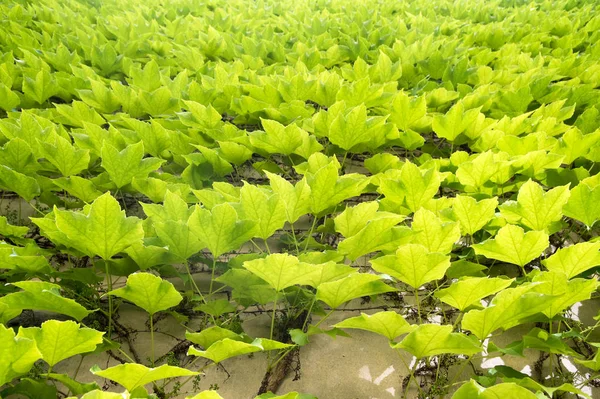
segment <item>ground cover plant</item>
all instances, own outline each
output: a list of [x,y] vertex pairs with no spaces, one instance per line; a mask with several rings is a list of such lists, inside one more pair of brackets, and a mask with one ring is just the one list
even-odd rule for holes
[[[264,379],[240,394],[244,397],[308,399],[315,393],[279,392],[279,386],[318,334],[344,341],[357,330],[370,331],[374,339],[389,340],[389,350],[413,357],[398,380],[397,396],[428,398],[535,398],[588,397],[600,381],[600,313],[595,320],[580,319],[576,309],[598,298],[600,191],[600,16],[595,0],[391,1],[306,1],[11,0],[0,3],[0,313],[0,398],[220,398],[218,387],[202,378],[206,370],[227,365],[229,358],[265,355]],[[475,361],[488,357],[516,357],[535,354],[535,368],[529,374],[505,365],[479,367]],[[161,352],[154,344],[160,321],[185,328],[173,349]],[[253,336],[244,331],[244,319],[267,314],[267,335]],[[120,316],[127,307],[139,309],[147,323],[130,330]],[[351,303],[374,304],[364,314],[331,320]],[[83,360],[107,352],[113,365],[80,369]],[[515,326],[525,331],[516,342],[501,344],[498,337]],[[131,342],[139,331],[150,331],[149,345],[141,349]],[[320,399],[341,397],[329,391]],[[63,368],[73,358],[78,367]]]

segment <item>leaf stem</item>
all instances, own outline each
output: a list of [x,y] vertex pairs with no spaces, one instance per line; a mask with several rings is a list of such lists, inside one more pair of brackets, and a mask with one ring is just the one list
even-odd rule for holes
[[109,261],[105,260],[105,269],[108,291],[108,303],[109,307],[108,324],[108,336],[110,340],[112,337],[112,327],[113,307],[113,302],[112,295],[109,294],[112,290],[112,278],[110,274],[110,270]]
[[299,255],[299,247],[296,235],[294,228],[294,224],[292,223],[290,224],[291,228],[292,234],[294,241],[294,243],[296,251],[296,255]]
[[[191,271],[189,267],[189,263],[186,261],[185,260],[185,265],[188,276],[192,285],[195,289],[203,302],[206,303],[206,301],[201,291],[197,285],[192,275]],[[212,279],[211,282],[212,284]]]
[[211,278],[209,287],[209,291],[208,296],[212,295],[213,285],[215,273],[216,265],[216,259],[213,255],[213,260],[211,268]]
[[420,301],[418,292],[418,288],[415,288],[414,290],[416,307],[417,307],[418,319],[420,325],[422,322],[421,316]]
[[151,364],[153,368],[155,364],[155,353],[154,334],[153,314],[150,314],[149,317],[150,330],[151,342]]
[[274,329],[275,320],[277,305],[277,297],[276,295],[273,305],[272,314],[271,318],[270,333],[270,337],[271,341],[273,339]]
[[305,246],[303,251],[305,252],[307,251],[310,240],[310,236],[311,237],[315,227],[317,219],[317,216],[315,215],[310,229],[308,235],[306,239]]

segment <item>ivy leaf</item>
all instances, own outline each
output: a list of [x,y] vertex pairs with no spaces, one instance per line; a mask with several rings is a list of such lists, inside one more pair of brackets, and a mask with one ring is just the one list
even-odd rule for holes
[[464,384],[456,391],[452,397],[452,399],[495,399],[508,398],[531,399],[539,399],[537,396],[527,389],[520,386],[514,383],[501,383],[488,388],[485,388],[476,383],[473,379]]
[[294,223],[302,216],[310,212],[310,200],[311,190],[305,177],[304,177],[294,185],[280,176],[267,171],[264,171],[270,181],[270,185],[274,193],[279,195],[279,197],[283,203],[285,208],[286,218],[289,223]]
[[124,396],[120,393],[108,392],[100,390],[95,390],[87,393],[83,395],[80,399],[122,399],[123,397]]
[[340,233],[345,237],[350,237],[356,234],[378,215],[377,211],[379,208],[379,203],[375,201],[364,202],[352,207],[348,207],[342,212],[334,218],[335,230]]
[[448,325],[426,324],[421,324],[404,338],[401,342],[392,347],[403,349],[414,355],[418,359],[425,357],[448,353],[457,354],[472,355],[481,351],[481,345],[472,337],[467,336],[461,333],[452,333],[452,326]]
[[600,283],[594,279],[585,279],[579,278],[568,280],[567,276],[563,273],[558,271],[552,271],[548,272],[542,272],[534,277],[533,282],[543,282],[532,291],[541,293],[549,297],[547,307],[543,312],[547,317],[551,319],[565,309],[569,308],[577,302],[581,302],[590,298],[593,292],[595,292]]
[[85,394],[89,392],[100,388],[96,382],[86,383],[81,383],[71,378],[66,374],[49,373],[45,375],[51,379],[59,382],[69,389],[72,394],[77,395],[81,395]]
[[481,191],[488,182],[492,182],[498,184],[502,184],[510,178],[509,170],[510,168],[510,161],[502,160],[500,154],[495,154],[489,151],[480,154],[470,161],[461,163],[456,172],[456,177],[461,184],[476,191]]
[[0,187],[7,191],[11,191],[16,193],[27,201],[30,201],[34,198],[40,195],[41,190],[37,180],[16,171],[5,165],[0,165]]
[[0,108],[7,112],[11,111],[15,108],[20,104],[20,100],[18,96],[15,92],[11,91],[9,87],[4,84],[0,82]]
[[89,150],[83,149],[79,149],[71,144],[68,140],[56,134],[54,143],[44,142],[39,142],[44,157],[59,170],[62,175],[66,177],[78,174],[87,168],[90,161],[90,157]]
[[140,364],[130,363],[126,363],[102,370],[97,366],[92,367],[89,371],[93,374],[116,382],[127,389],[130,392],[149,383],[159,380],[164,379],[179,377],[198,375],[200,373],[174,366],[164,365],[154,368],[149,368]]
[[212,344],[207,350],[203,351],[199,350],[192,346],[188,350],[187,354],[190,355],[197,356],[209,359],[215,363],[219,363],[229,358],[255,352],[273,350],[283,349],[293,346],[288,344],[284,344],[273,340],[257,338],[251,343],[247,343],[226,338]]
[[32,147],[24,140],[18,137],[16,137],[7,142],[0,150],[0,163],[20,173],[31,176],[37,171],[40,167],[37,157],[34,153]]
[[91,313],[84,307],[71,299],[65,298],[60,295],[60,286],[56,284],[39,281],[19,281],[11,284],[23,290],[23,291],[8,294],[0,299],[0,305],[6,305],[9,310],[21,311],[25,309],[40,310],[44,310],[70,316],[80,321]]
[[41,354],[37,348],[35,341],[22,337],[16,336],[13,330],[0,324],[0,355],[2,359],[0,363],[0,386],[9,383],[15,378],[22,375],[27,374],[37,360],[41,358]]
[[39,327],[23,328],[19,329],[18,337],[24,337],[36,342],[37,347],[42,355],[42,359],[52,367],[61,361],[75,355],[93,351],[98,344],[102,343],[104,333],[88,328],[81,328],[79,324],[72,321],[68,321],[48,320]]
[[563,208],[564,215],[582,222],[590,229],[600,217],[600,184],[592,188],[585,183],[581,183],[571,190],[571,195],[568,201]]
[[4,216],[0,216],[0,235],[7,237],[22,237],[28,233],[29,229],[27,226],[15,226],[8,223],[8,219]]
[[278,292],[297,284],[305,284],[311,280],[314,274],[320,274],[320,270],[312,265],[301,262],[295,257],[287,254],[273,254],[262,259],[258,259],[244,262],[243,267],[262,279]]
[[542,264],[550,271],[562,272],[570,279],[596,266],[600,265],[600,242],[583,242],[564,248],[558,249],[553,255],[542,261]]
[[337,328],[346,328],[359,329],[373,332],[381,335],[387,338],[391,341],[399,336],[411,332],[417,327],[410,324],[399,314],[394,311],[383,311],[370,315],[363,313],[359,316],[348,318],[334,325]]
[[215,281],[223,283],[233,288],[232,295],[236,302],[249,306],[256,303],[264,305],[275,300],[277,296],[277,292],[268,284],[263,280],[254,274],[244,269],[231,269],[215,280]]
[[453,141],[472,124],[475,122],[480,113],[480,109],[477,108],[466,110],[462,102],[458,102],[444,115],[435,115],[433,119],[433,130],[437,136]]
[[315,288],[323,283],[337,280],[356,272],[355,268],[344,264],[339,264],[332,261],[320,264],[314,264],[311,266],[317,270],[306,276],[305,284]]
[[478,201],[473,197],[462,195],[455,197],[452,207],[452,211],[458,222],[459,220],[461,232],[466,235],[472,235],[484,227],[495,215],[495,210],[498,205],[497,197]]
[[460,239],[460,227],[459,223],[453,222],[444,222],[431,211],[422,208],[415,212],[411,227],[415,234],[413,240],[414,243],[420,244],[427,248],[430,252],[450,253],[453,249],[454,243]]
[[389,255],[378,258],[372,259],[371,262],[373,269],[381,273],[388,274],[409,285],[413,288],[417,289],[426,283],[432,281],[437,280],[443,277],[446,271],[450,266],[450,257],[441,253],[433,252],[429,252],[427,248],[418,244],[407,244],[399,247],[394,255]]
[[363,102],[358,106],[354,107],[348,112],[338,114],[336,118],[331,123],[329,131],[329,140],[334,144],[347,151],[360,144],[367,143],[376,137],[384,124],[386,120],[380,117],[367,117],[367,109]]
[[506,288],[511,285],[514,279],[509,279],[482,277],[483,278],[474,277],[468,278],[454,282],[447,288],[437,291],[434,295],[442,301],[462,311],[474,304],[478,303],[481,299],[494,294]]
[[482,310],[471,310],[464,315],[462,323],[462,328],[470,331],[482,340],[497,329],[507,329],[515,326],[519,324],[526,318],[537,313],[545,310],[548,306],[548,297],[539,293],[533,292],[533,290],[538,284],[531,283],[522,285],[514,288],[508,288],[498,293],[492,300],[489,306]]
[[582,356],[569,347],[563,340],[561,333],[552,334],[539,328],[533,328],[530,332],[523,336],[523,343],[525,348],[534,349],[549,353],[560,354],[574,357],[575,358],[581,358]]
[[236,333],[230,330],[217,326],[212,326],[201,331],[197,333],[191,333],[186,331],[185,338],[195,344],[199,345],[204,348],[208,348],[215,343],[224,339],[230,339],[238,341],[244,341],[244,336]]
[[119,203],[107,192],[93,202],[86,213],[64,211],[54,208],[56,226],[62,233],[66,235],[73,246],[90,256],[98,255],[105,260],[109,260],[113,256],[124,250],[144,237],[144,233],[141,220],[134,217],[126,217],[125,212],[121,210]]
[[167,221],[155,223],[154,228],[159,238],[168,249],[168,253],[178,258],[182,262],[201,251],[204,245],[191,230],[191,227],[189,223],[185,221],[165,220]]
[[308,133],[293,123],[287,126],[285,126],[276,121],[267,119],[261,119],[261,121],[264,131],[256,131],[249,134],[250,143],[254,146],[265,151],[270,154],[282,154],[288,156],[294,152],[297,148],[301,146],[305,137],[308,137]]
[[216,391],[210,390],[208,391],[204,391],[196,395],[186,397],[186,399],[223,399]]
[[90,203],[103,194],[102,192],[98,190],[92,181],[78,176],[72,176],[68,178],[63,177],[53,180],[53,183],[60,188],[66,191],[71,195],[86,203]]
[[255,235],[265,240],[271,236],[275,231],[283,227],[286,221],[286,216],[284,204],[278,194],[270,194],[258,187],[245,183],[240,192],[240,214],[242,218],[252,221],[256,223]]
[[[310,173],[307,176],[308,183],[311,189],[310,203],[312,212],[317,215],[349,198],[360,195],[362,191],[369,183],[369,179],[364,178],[364,176],[356,174],[346,174],[342,176],[338,176],[338,166],[334,163],[328,163],[327,165],[320,168],[314,174]],[[309,157],[309,162],[315,155]]]
[[166,310],[179,304],[183,299],[172,283],[152,274],[143,272],[131,274],[127,279],[126,286],[109,292],[108,295],[112,295],[120,297],[129,301],[148,312],[151,316],[160,311]]
[[544,231],[530,231],[525,233],[521,227],[512,225],[506,225],[500,229],[494,238],[472,246],[477,254],[490,258],[521,266],[521,267],[540,256],[543,251],[549,246],[549,237]]
[[237,308],[230,302],[226,299],[218,299],[216,300],[212,300],[198,306],[193,310],[198,310],[213,316],[215,317],[219,317],[225,314],[235,312]]
[[507,201],[499,207],[502,214],[511,222],[517,222],[533,230],[545,230],[549,227],[551,223],[558,221],[562,218],[562,208],[567,203],[570,193],[568,185],[557,187],[545,192],[540,185],[530,179],[520,188],[517,199],[517,202]]
[[354,235],[341,241],[337,248],[339,252],[347,255],[350,260],[357,260],[360,256],[380,250],[387,250],[392,251],[399,245],[409,242],[413,235],[411,229],[405,226],[394,226],[405,218],[402,216],[385,212],[380,212],[378,217],[368,222],[367,225]]
[[380,191],[388,198],[394,202],[405,204],[411,212],[415,212],[427,202],[432,199],[437,192],[440,186],[440,182],[439,173],[434,169],[428,169],[423,173],[419,167],[407,160],[401,168],[399,179],[385,179],[381,181]]
[[240,220],[237,213],[233,207],[228,203],[224,203],[215,206],[210,210],[196,206],[188,222],[189,228],[210,251],[215,259],[225,253],[238,249],[244,243],[250,240],[256,232],[256,222],[252,220]]
[[333,281],[320,284],[317,288],[317,292],[316,299],[324,302],[332,308],[336,308],[344,303],[357,298],[396,291],[396,289],[387,285],[381,280],[381,276],[371,274],[359,273],[353,273],[343,278]]
[[154,158],[147,158],[143,159],[144,153],[144,146],[142,141],[129,145],[124,149],[121,152],[106,141],[102,147],[102,166],[107,172],[118,189],[131,183],[133,178],[144,179],[148,177],[149,173],[159,168],[165,161]]

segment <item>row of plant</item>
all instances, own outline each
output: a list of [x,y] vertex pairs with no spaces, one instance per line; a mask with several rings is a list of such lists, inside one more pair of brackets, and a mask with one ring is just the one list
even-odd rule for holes
[[[289,399],[314,397],[296,392],[275,397],[283,376],[291,373],[290,359],[309,346],[314,335],[347,336],[352,329],[368,330],[390,341],[390,350],[414,356],[400,387],[406,397],[413,388],[419,397],[488,398],[557,398],[566,393],[587,397],[600,381],[596,323],[578,318],[572,307],[597,297],[600,251],[597,222],[600,217],[600,46],[600,15],[593,1],[523,1],[457,2],[448,0],[401,2],[287,1],[142,1],[44,0],[32,3],[14,0],[0,4],[0,207],[0,265],[4,286],[0,288],[0,397],[23,395],[30,398],[221,397],[213,390],[194,395],[204,371],[237,356],[266,352],[265,379],[243,395]],[[139,357],[118,317],[122,304],[130,303],[147,313],[151,342],[147,359]],[[157,353],[154,347],[155,322],[164,316],[187,329],[178,342],[179,352]],[[520,356],[539,352],[535,376],[504,366],[482,369],[474,365],[483,358]],[[62,360],[106,354],[123,364],[86,371],[61,369]],[[255,307],[270,315],[269,336],[251,338],[242,327]],[[361,300],[380,304],[380,310],[330,323],[335,312]],[[529,333],[506,347],[494,344],[503,331],[529,325]],[[27,326],[23,317],[30,311],[57,314],[40,325]],[[124,393],[102,392],[94,376],[118,383]],[[198,284],[198,275],[211,275],[207,289]]]

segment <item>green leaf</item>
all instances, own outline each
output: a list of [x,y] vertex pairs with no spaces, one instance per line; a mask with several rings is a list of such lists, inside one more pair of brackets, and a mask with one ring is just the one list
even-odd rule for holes
[[563,272],[557,271],[552,271],[548,272],[542,272],[536,275],[533,280],[535,282],[544,282],[533,290],[549,296],[547,308],[542,311],[548,318],[552,318],[564,310],[579,302],[589,299],[596,290],[600,284],[596,279],[582,279],[580,278],[569,280]]
[[69,377],[68,375],[64,374],[48,373],[47,377],[51,379],[59,382],[69,389],[70,392],[75,395],[82,395],[94,390],[101,389],[96,382],[86,383],[81,383]]
[[209,390],[211,391],[204,391],[196,395],[186,397],[186,399],[224,399],[215,391]]
[[237,308],[230,302],[226,299],[219,299],[215,300],[209,301],[194,308],[194,310],[198,310],[215,317],[219,317],[225,314],[235,312]]
[[367,117],[367,107],[363,104],[360,105],[353,108],[348,112],[338,114],[336,118],[331,122],[329,134],[329,140],[334,144],[347,151],[360,144],[370,142],[379,134],[386,120],[380,117]]
[[530,332],[523,336],[523,343],[525,348],[534,349],[549,353],[560,354],[579,358],[582,356],[572,349],[563,341],[562,334],[558,333],[554,334],[550,334],[549,332],[536,327],[531,330]]
[[8,294],[0,299],[0,307],[3,303],[11,310],[21,311],[25,309],[40,310],[44,310],[70,316],[80,321],[91,313],[87,309],[71,299],[65,298],[60,295],[60,285],[39,281],[19,281],[11,284],[23,290],[23,291]]
[[182,262],[201,251],[204,247],[204,245],[191,230],[190,224],[185,221],[165,220],[167,221],[156,223],[154,224],[154,228],[158,236],[168,250],[169,255],[172,255],[177,258]]
[[472,355],[481,351],[481,346],[474,338],[461,333],[452,333],[452,326],[448,325],[426,324],[421,324],[404,338],[401,342],[392,347],[406,350],[418,359],[425,357],[443,354],[459,354]]
[[270,154],[282,154],[288,156],[293,153],[296,149],[302,145],[304,138],[308,136],[308,133],[293,123],[287,126],[285,126],[276,121],[267,119],[260,119],[265,131],[256,131],[249,134],[250,142],[253,146],[263,150]]
[[386,179],[382,180],[379,190],[388,198],[394,202],[401,204],[405,204],[411,212],[415,212],[435,196],[440,186],[440,180],[439,173],[434,169],[429,169],[424,172],[417,166],[409,161],[403,165],[398,179]]
[[277,193],[271,193],[256,186],[245,183],[240,192],[240,215],[242,219],[246,219],[256,223],[256,228],[254,232],[256,236],[265,240],[271,236],[275,231],[283,227],[286,221],[286,216],[284,204]]
[[562,272],[570,279],[596,266],[600,265],[600,242],[582,242],[567,247],[558,249],[553,255],[542,261],[542,264],[550,271]]
[[3,189],[17,193],[21,197],[30,202],[34,198],[40,195],[41,190],[37,180],[16,171],[5,165],[0,165],[0,189]]
[[383,311],[370,315],[361,312],[361,316],[352,317],[344,320],[334,325],[337,328],[346,328],[359,329],[373,332],[381,335],[387,338],[391,341],[399,336],[411,332],[417,327],[409,324],[400,314],[393,311]]
[[107,392],[99,390],[94,390],[83,395],[80,399],[123,399],[123,395],[121,393]]
[[10,382],[15,378],[29,372],[35,362],[41,358],[41,354],[37,348],[34,341],[23,337],[16,336],[13,330],[0,324],[0,356],[2,360],[0,363],[0,386]]
[[102,342],[104,333],[88,328],[81,328],[79,324],[72,321],[67,321],[49,320],[41,324],[42,327],[20,328],[18,336],[28,338],[36,342],[38,348],[42,355],[42,359],[52,367],[61,361],[75,355],[95,350],[96,346]]
[[462,195],[455,197],[452,207],[452,211],[457,221],[459,221],[462,234],[467,235],[472,235],[481,229],[494,217],[496,208],[498,205],[497,197],[478,201],[473,197]]
[[11,111],[15,108],[20,104],[20,100],[18,96],[15,92],[11,91],[9,87],[4,84],[0,82],[0,108],[7,112]]
[[121,210],[119,203],[107,192],[95,200],[88,209],[86,213],[64,211],[54,208],[56,226],[69,240],[74,247],[90,256],[97,255],[106,260],[126,249],[143,238],[144,234],[141,220],[134,217],[126,217],[125,212]]
[[332,308],[337,308],[344,303],[357,298],[396,291],[396,289],[387,285],[381,280],[381,276],[371,274],[357,273],[353,273],[343,278],[333,281],[320,284],[317,288],[317,292],[316,299],[324,302]]
[[520,188],[517,199],[517,202],[507,201],[499,207],[502,215],[512,223],[519,223],[533,230],[546,230],[552,223],[562,219],[562,208],[567,203],[570,194],[568,185],[557,187],[545,192],[540,185],[530,179]]
[[226,338],[231,339],[237,341],[244,341],[244,336],[236,333],[230,330],[217,326],[213,326],[196,333],[191,333],[186,331],[185,335],[186,339],[190,341],[195,344],[199,345],[204,348],[208,348],[216,342],[222,340]]
[[215,363],[219,363],[229,358],[255,352],[272,350],[285,349],[294,345],[284,344],[273,340],[257,338],[253,342],[249,343],[226,338],[212,344],[207,350],[203,351],[199,350],[192,346],[188,350],[187,354],[190,355],[197,356],[209,359]]
[[397,279],[411,286],[412,288],[417,289],[426,283],[436,280],[441,279],[450,265],[450,257],[441,253],[433,252],[429,252],[427,248],[421,245],[415,244],[407,244],[399,247],[394,255],[389,255],[378,258],[372,259],[371,262],[373,269],[381,273],[388,274]]
[[600,219],[600,184],[592,188],[585,183],[581,183],[571,190],[571,195],[568,201],[563,208],[564,215],[582,222],[590,229],[596,221]]
[[462,311],[474,304],[479,304],[480,300],[496,293],[506,288],[511,285],[514,279],[509,279],[482,277],[483,278],[472,277],[454,282],[447,288],[435,292],[435,296],[443,302],[448,304]]
[[120,297],[129,301],[148,312],[151,316],[160,311],[166,310],[179,304],[183,299],[172,283],[154,275],[149,273],[134,273],[128,277],[125,287],[111,291],[107,294]]
[[188,222],[189,228],[210,251],[215,259],[223,254],[237,249],[243,244],[251,239],[256,232],[256,222],[253,220],[240,220],[237,213],[233,207],[228,203],[224,203],[215,206],[210,210],[196,206]]
[[262,279],[278,292],[297,284],[307,284],[315,274],[320,274],[321,270],[313,265],[301,262],[296,257],[286,254],[273,254],[261,259],[257,259],[244,262],[243,267]]
[[8,386],[7,388],[0,391],[0,396],[5,397],[10,397],[14,396],[19,397],[23,397],[31,399],[56,399],[58,395],[57,389],[54,385],[50,385],[45,381],[40,381],[27,378],[21,378],[18,382],[12,386]]
[[549,237],[544,231],[530,231],[526,233],[521,227],[510,225],[506,225],[500,229],[494,238],[486,240],[482,243],[473,245],[476,254],[517,265],[522,267],[533,260],[539,257],[544,250],[549,246]]
[[114,184],[119,188],[121,188],[131,183],[133,178],[144,179],[148,177],[149,173],[159,168],[165,161],[154,158],[144,158],[144,146],[141,141],[135,144],[129,145],[121,151],[114,147],[106,141],[102,147],[102,167],[106,170]]
[[543,311],[548,305],[548,297],[532,290],[539,284],[533,283],[528,284],[524,284],[515,288],[509,288],[500,292],[493,298],[488,307],[482,310],[471,310],[464,315],[462,323],[462,328],[470,331],[476,336],[482,340],[486,338],[489,334],[499,329],[507,329],[515,326],[521,323],[525,319],[530,316]]
[[286,215],[286,220],[290,223],[294,223],[302,216],[311,211],[310,200],[311,190],[305,177],[300,180],[294,185],[280,176],[267,171],[264,171],[270,181],[270,185],[274,193],[279,195],[280,200],[283,202]]
[[22,237],[29,232],[29,228],[26,226],[16,226],[9,224],[7,218],[4,216],[0,216],[0,235],[7,237]]
[[[342,176],[338,176],[338,166],[334,163],[329,163],[319,169],[314,173],[307,174],[308,183],[311,189],[310,203],[312,212],[317,215],[349,198],[360,195],[363,190],[369,183],[369,179],[364,178],[364,176],[356,174],[346,174]],[[313,154],[309,160],[309,164],[311,160],[317,154]]]
[[64,177],[53,180],[53,183],[60,188],[66,191],[71,195],[81,200],[86,203],[90,203],[103,194],[102,192],[98,190],[92,181],[78,176],[72,176],[67,178]]
[[438,252],[446,254],[451,252],[455,243],[460,239],[460,227],[459,223],[453,222],[444,222],[431,211],[424,209],[419,209],[414,215],[411,227],[415,234],[413,242],[424,246],[431,252]]
[[78,174],[87,168],[90,161],[90,157],[89,150],[83,149],[79,149],[71,144],[71,142],[60,136],[56,135],[54,143],[44,142],[40,142],[43,156],[53,165],[59,170],[62,175],[66,177]]
[[231,269],[215,280],[223,283],[233,288],[232,295],[235,300],[242,305],[248,306],[256,303],[264,305],[275,300],[277,296],[277,292],[272,287],[259,277],[244,269]]
[[[378,212],[357,233],[339,243],[338,248],[339,252],[348,256],[351,260],[355,260],[361,256],[369,253],[381,250],[386,251],[393,251],[397,246],[407,242],[412,238],[412,232],[407,226],[394,226],[405,218],[402,216],[387,212]],[[353,221],[363,224],[358,218]]]
[[458,102],[444,115],[435,115],[433,119],[433,130],[437,135],[450,141],[453,141],[472,124],[475,122],[481,110],[478,108],[466,110],[462,102]]
[[540,399],[530,391],[514,383],[500,383],[489,388],[485,388],[476,383],[473,379],[464,384],[456,391],[452,397],[452,399],[500,399],[507,398],[530,399]]
[[142,387],[147,384],[158,380],[179,377],[198,375],[199,373],[179,367],[164,365],[154,368],[149,368],[140,364],[131,363],[127,363],[101,370],[98,366],[94,366],[90,371],[95,375],[114,381],[121,385],[131,392],[137,388]]
[[18,137],[16,137],[7,142],[0,150],[0,163],[20,173],[31,176],[38,170],[40,169],[40,165],[32,147],[28,142]]

